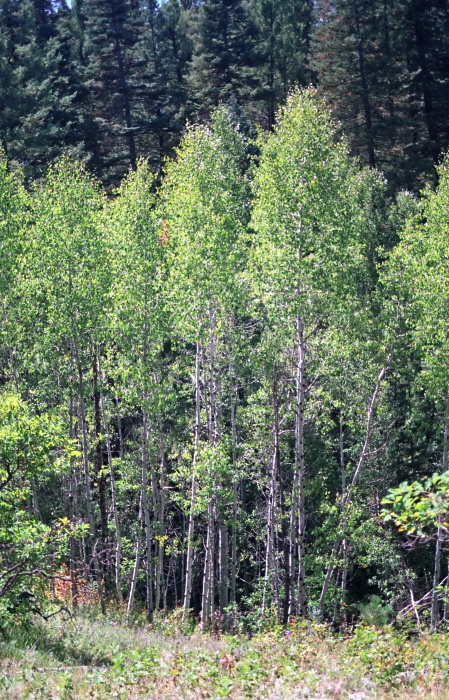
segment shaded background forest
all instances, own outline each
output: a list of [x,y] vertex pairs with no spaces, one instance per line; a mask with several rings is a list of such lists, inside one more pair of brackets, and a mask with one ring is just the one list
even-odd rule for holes
[[22,166],[28,178],[41,177],[48,163],[68,151],[84,161],[90,170],[107,185],[116,184],[140,156],[149,157],[154,170],[160,170],[164,157],[173,153],[187,121],[207,120],[212,108],[231,99],[246,114],[249,124],[271,129],[277,107],[285,101],[290,86],[315,84],[320,94],[328,100],[354,152],[365,163],[384,171],[394,186],[418,189],[435,174],[432,167],[449,143],[449,49],[448,45],[449,19],[447,0],[225,0],[167,0],[163,2],[134,0],[0,0],[0,139],[12,167]]

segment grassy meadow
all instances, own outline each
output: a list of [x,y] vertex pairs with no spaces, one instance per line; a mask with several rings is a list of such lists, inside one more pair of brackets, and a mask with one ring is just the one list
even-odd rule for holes
[[229,635],[204,633],[176,615],[155,621],[154,625],[136,624],[128,627],[114,615],[103,618],[86,614],[66,621],[54,618],[46,622],[37,622],[33,627],[15,630],[10,640],[5,633],[0,643],[0,699],[16,700],[20,698],[57,700],[118,698],[128,700],[140,698],[197,700],[226,698],[239,699],[295,700],[305,698],[312,700],[388,700],[443,700],[449,697],[449,637],[445,634],[411,636],[391,627],[378,628],[361,625],[348,635],[333,635],[324,625],[294,624],[288,630],[277,628],[254,635],[242,634]]

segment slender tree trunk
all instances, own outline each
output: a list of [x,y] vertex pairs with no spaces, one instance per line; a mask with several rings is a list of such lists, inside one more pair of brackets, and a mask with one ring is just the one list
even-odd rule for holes
[[[165,529],[165,457],[164,444],[162,438],[162,430],[160,427],[160,473],[159,496],[159,504],[158,525],[160,537],[163,537]],[[160,539],[158,543],[158,554],[156,568],[155,603],[155,608],[157,611],[160,607],[161,593],[164,584],[163,580],[164,562],[164,547],[163,540]],[[176,600],[176,590],[175,592],[175,602]]]
[[136,588],[141,555],[142,543],[141,530],[140,532],[142,517],[142,494],[141,494],[138,519],[138,534],[136,544],[136,549],[134,565],[131,580],[130,588],[127,605],[127,623],[129,624],[131,614],[133,606]]
[[[113,515],[115,534],[115,583],[117,599],[120,605],[123,603],[123,600],[120,569],[121,569],[121,554],[122,550],[119,517],[117,503],[117,498],[115,478],[112,455],[111,442],[109,434],[105,408],[104,395],[100,389],[100,403],[102,418],[103,429],[106,437],[106,442],[107,454],[111,488],[111,502]],[[101,367],[100,358],[98,355],[98,371],[101,378]]]
[[[369,444],[371,433],[374,410],[381,386],[389,367],[390,358],[388,358],[388,365],[382,368],[378,376],[376,384],[368,406],[366,427],[364,443],[358,461],[350,486],[346,490],[342,500],[342,512],[340,526],[346,517],[346,508],[350,503],[368,453]],[[341,548],[341,540],[337,540],[333,545],[328,566],[320,596],[319,607],[320,613],[320,617],[323,618],[325,610],[325,602],[327,590],[335,568],[335,560]],[[345,478],[345,488],[346,486],[346,476]]]
[[79,390],[79,401],[81,428],[83,464],[85,481],[85,490],[87,515],[92,543],[92,556],[95,576],[97,583],[102,613],[106,615],[106,609],[102,578],[98,559],[97,548],[97,537],[93,506],[93,502],[90,483],[90,479],[88,453],[88,439],[86,419],[86,412],[84,394],[84,386],[83,375],[77,342],[74,340],[73,345],[78,374]]
[[203,577],[202,600],[201,618],[202,622],[203,630],[208,629],[211,621],[213,591],[211,589],[211,579],[213,579],[211,572],[213,565],[213,542],[214,538],[213,533],[214,527],[212,503],[210,499],[208,507],[207,529],[205,551],[205,556]]
[[264,588],[262,602],[262,613],[264,613],[266,606],[266,600],[268,588],[273,578],[274,570],[274,544],[276,500],[278,471],[279,463],[279,428],[278,409],[277,382],[275,378],[273,385],[273,455],[271,463],[270,481],[269,490],[267,516],[267,530],[266,543]]
[[[78,592],[77,571],[76,548],[76,541],[73,535],[70,539],[70,565],[71,593],[72,607],[75,612],[78,607]],[[77,511],[77,490],[76,467],[72,462],[69,479],[69,517],[71,522],[73,522]],[[74,424],[74,417],[75,411],[73,389],[72,385],[73,379],[73,368],[70,386],[69,413],[69,435],[71,440],[76,439]]]
[[199,341],[196,345],[195,374],[195,417],[194,440],[194,451],[192,463],[191,500],[188,527],[186,565],[185,578],[184,601],[183,605],[185,614],[190,609],[192,590],[192,583],[193,553],[194,555],[193,543],[195,520],[196,492],[197,485],[196,480],[196,465],[198,454],[200,427],[200,412],[201,408],[200,397],[200,373],[201,351]]
[[[441,574],[442,535],[441,522],[442,518],[439,515],[438,523],[436,547],[434,565],[433,587],[431,611],[431,627],[434,631],[439,623],[439,609],[438,588],[440,584]],[[442,469],[443,474],[448,470],[449,444],[449,392],[448,394],[445,413],[443,446]]]
[[147,600],[147,617],[150,622],[153,616],[153,592],[152,569],[152,549],[151,526],[148,498],[148,459],[149,437],[149,425],[147,409],[146,406],[143,411],[143,431],[142,454],[142,511],[145,530],[146,558],[146,578]]
[[231,382],[231,397],[230,401],[231,419],[231,435],[232,441],[231,445],[232,459],[232,475],[233,481],[232,485],[233,495],[233,519],[232,530],[231,553],[230,595],[230,600],[231,604],[235,604],[236,600],[237,559],[237,532],[238,510],[238,488],[236,476],[237,476],[237,454],[236,450],[237,446],[236,413],[236,409],[234,391],[232,366],[230,360],[229,365],[229,371]]
[[228,551],[229,547],[228,538],[228,528],[221,515],[218,516],[219,552],[219,603],[220,613],[223,614],[229,603],[228,594],[229,590],[228,586],[229,582],[228,557]]
[[[344,450],[344,442],[343,419],[342,411],[340,409],[339,426],[339,442],[340,462],[341,484],[342,502],[345,498],[346,490],[346,470]],[[341,601],[344,613],[344,625],[346,629],[346,610],[345,605],[348,567],[347,560],[348,562],[347,547],[347,541],[345,537],[342,542],[342,554],[343,560],[342,565],[341,588]]]
[[[295,420],[295,453],[294,476],[290,522],[290,569],[289,573],[290,579],[290,614],[296,610],[298,615],[305,616],[306,612],[305,571],[305,471],[304,438],[305,379],[304,375],[305,361],[305,347],[302,318],[298,316],[296,320],[297,344]],[[297,585],[297,598],[295,594],[295,571],[296,533],[297,531],[298,570]]]
[[449,561],[447,561],[446,564],[447,565],[446,570],[447,571],[445,589],[444,596],[443,619],[446,622],[448,618],[448,606],[449,602],[448,598],[449,594]]
[[109,572],[108,539],[108,513],[106,493],[106,479],[105,472],[103,468],[103,455],[101,435],[102,431],[101,403],[99,377],[98,375],[99,357],[98,351],[94,353],[92,365],[93,375],[94,413],[95,439],[95,466],[96,480],[98,484],[98,491],[101,529],[102,563],[105,592],[107,595],[110,590]]
[[[215,531],[215,508],[216,498],[211,494],[209,498],[207,522],[206,544],[203,579],[202,608],[202,617],[203,629],[209,628],[212,618],[215,586],[214,573]],[[210,331],[208,352],[209,366],[209,373],[208,392],[209,396],[208,407],[208,437],[210,446],[216,446],[217,438],[216,399],[215,364],[215,313],[210,306],[209,311],[209,327]],[[218,483],[215,473],[210,473],[209,477],[213,483],[213,491],[217,492]]]
[[119,459],[123,462],[124,456],[124,442],[122,424],[122,417],[119,409],[120,407],[118,398],[116,398],[115,403],[116,403],[117,411],[116,417],[117,421],[117,425],[119,440]]

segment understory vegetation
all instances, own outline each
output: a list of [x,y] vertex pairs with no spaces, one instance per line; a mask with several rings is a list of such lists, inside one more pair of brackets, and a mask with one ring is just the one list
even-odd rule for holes
[[289,699],[329,700],[345,698],[351,700],[386,699],[435,700],[449,697],[449,639],[445,633],[417,637],[399,629],[359,626],[352,635],[334,636],[324,625],[294,622],[287,628],[279,627],[253,635],[205,635],[189,621],[182,622],[178,613],[168,617],[158,616],[151,625],[136,621],[132,627],[121,624],[117,615],[112,613],[101,619],[98,615],[78,616],[70,621],[60,619],[21,630],[12,640],[0,642],[0,697],[9,700],[24,698],[56,700],[121,698],[127,700],[144,697],[193,700],[204,698]]

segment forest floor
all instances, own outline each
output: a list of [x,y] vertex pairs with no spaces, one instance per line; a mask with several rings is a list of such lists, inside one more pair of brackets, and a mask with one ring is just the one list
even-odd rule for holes
[[62,623],[54,618],[45,624],[40,623],[30,630],[16,630],[12,640],[0,639],[0,698],[9,700],[30,699],[69,700],[120,698],[124,700],[151,699],[213,700],[223,698],[260,700],[302,699],[315,700],[449,700],[449,633],[410,637],[389,627],[382,629],[359,626],[352,635],[336,637],[319,625],[298,626],[286,631],[280,628],[251,637],[223,635],[213,636],[192,630],[187,635],[172,618],[157,625],[128,627],[112,619],[78,617]]

